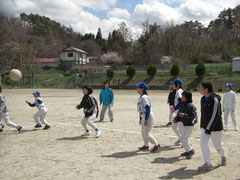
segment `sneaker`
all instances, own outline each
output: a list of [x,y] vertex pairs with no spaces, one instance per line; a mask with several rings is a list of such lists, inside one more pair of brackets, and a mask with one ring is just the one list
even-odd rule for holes
[[227,164],[227,158],[224,156],[222,156],[221,159],[221,164],[222,166],[226,166]]
[[160,145],[159,143],[156,147],[155,145],[151,151],[151,153],[155,153],[159,151],[160,149]]
[[183,154],[182,152],[180,156],[187,156],[188,154],[188,152],[184,152]]
[[85,133],[80,136],[89,136],[90,134],[90,132],[85,132]]
[[171,126],[172,124],[172,122],[169,122],[165,125],[167,126]]
[[3,132],[3,129],[0,125],[0,132]]
[[103,122],[103,119],[100,119],[99,122]]
[[98,130],[96,132],[96,138],[98,138],[100,136],[101,132],[102,131]]
[[179,138],[175,143],[176,146],[179,146],[181,141],[180,140]]
[[149,150],[149,146],[142,145],[144,146],[140,147],[139,146],[139,150],[145,151],[143,150]]
[[0,123],[0,127],[4,128],[4,124]]
[[22,131],[22,127],[20,125],[17,129],[20,134]]
[[198,170],[201,171],[208,171],[212,170],[213,166],[212,168],[212,164],[204,163],[202,166],[198,167]]
[[228,129],[228,127],[226,125],[224,128],[224,131],[227,131]]
[[46,125],[43,129],[44,130],[46,130],[50,128],[50,125]]
[[110,122],[113,122],[113,119],[111,119]]
[[186,159],[191,159],[191,158],[195,153],[193,149],[191,151],[187,152]]
[[234,127],[236,128],[233,130],[238,131],[238,127]]
[[33,127],[38,128],[42,127],[41,126],[41,124],[37,124]]

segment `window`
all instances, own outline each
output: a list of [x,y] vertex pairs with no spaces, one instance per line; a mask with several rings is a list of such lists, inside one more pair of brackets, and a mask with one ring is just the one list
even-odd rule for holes
[[73,57],[73,53],[68,53],[68,57]]

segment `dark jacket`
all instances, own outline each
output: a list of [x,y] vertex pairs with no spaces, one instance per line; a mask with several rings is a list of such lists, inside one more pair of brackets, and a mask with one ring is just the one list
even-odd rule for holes
[[171,107],[172,105],[173,107],[175,98],[176,92],[176,90],[173,90],[169,93],[168,98],[168,103]]
[[204,95],[201,99],[201,120],[200,127],[205,129],[205,131],[207,134],[211,134],[211,131],[222,131],[223,129],[222,116],[220,99],[221,98],[214,94],[211,94],[207,99]]
[[[82,100],[78,106],[76,107],[79,109],[83,108],[88,110],[86,111],[88,112],[83,112],[85,113],[85,117],[89,117],[93,115],[93,111],[95,110],[95,107],[98,111],[98,105],[96,99],[90,95],[85,95],[82,99]],[[97,115],[98,117],[98,114]]]
[[[182,122],[184,126],[192,126],[197,123],[197,110],[195,106],[191,103],[185,103],[183,102],[180,107],[177,115],[175,118],[176,121],[179,122],[181,121]],[[184,117],[180,117],[179,114],[180,113],[184,113]]]

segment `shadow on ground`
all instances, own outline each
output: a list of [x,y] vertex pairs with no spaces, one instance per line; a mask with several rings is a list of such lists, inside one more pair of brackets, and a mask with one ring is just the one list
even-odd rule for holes
[[196,88],[202,81],[202,78],[200,77],[198,77],[195,79],[189,84],[188,85],[186,89],[190,89],[188,90]]

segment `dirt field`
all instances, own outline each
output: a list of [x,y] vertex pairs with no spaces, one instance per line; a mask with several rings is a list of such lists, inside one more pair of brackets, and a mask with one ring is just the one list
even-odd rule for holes
[[[173,146],[176,139],[171,128],[163,126],[168,122],[168,108],[166,101],[168,92],[160,91],[149,91],[153,109],[156,119],[153,134],[162,146],[160,153],[152,154],[148,152],[138,152],[137,148],[143,144],[138,123],[138,114],[136,110],[136,104],[138,96],[134,90],[130,91],[115,91],[115,104],[113,109],[115,118],[113,123],[109,122],[107,115],[105,123],[96,123],[102,132],[102,136],[96,139],[92,130],[92,136],[85,138],[80,138],[83,131],[80,122],[83,116],[83,112],[75,109],[75,105],[79,103],[82,97],[81,90],[44,89],[40,90],[44,102],[48,109],[47,121],[51,124],[51,129],[46,131],[42,130],[35,130],[33,127],[35,123],[32,117],[37,110],[36,108],[31,108],[24,102],[26,99],[33,102],[32,90],[4,90],[3,94],[5,95],[7,100],[11,121],[23,126],[23,133],[19,134],[16,130],[6,126],[4,130],[0,135],[0,180],[6,180],[10,179],[25,180],[55,179],[59,180],[66,179],[70,180],[83,179],[122,179],[201,179],[205,180],[210,179],[221,179],[234,180],[240,178],[240,133],[233,131],[231,120],[229,118],[230,130],[225,133],[224,140],[224,144],[228,157],[228,163],[226,167],[219,167],[220,158],[210,142],[211,158],[215,169],[206,173],[197,171],[197,167],[203,164],[199,141],[200,131],[199,122],[195,127],[192,137],[192,143],[196,153],[190,161],[178,156],[184,151],[181,147]],[[194,104],[199,110],[200,93],[194,93]],[[239,108],[237,108],[237,118],[239,121],[240,113]],[[99,89],[94,92],[95,97],[98,97]]]

